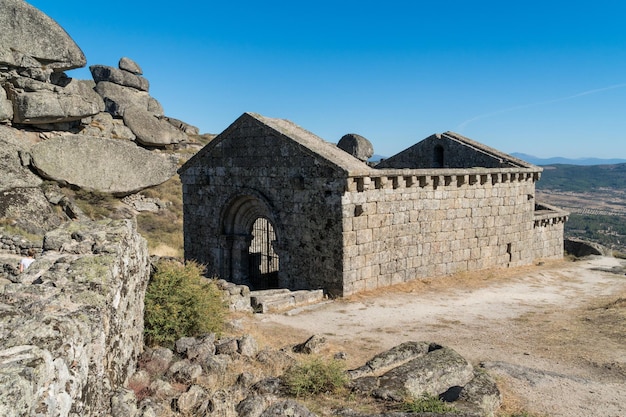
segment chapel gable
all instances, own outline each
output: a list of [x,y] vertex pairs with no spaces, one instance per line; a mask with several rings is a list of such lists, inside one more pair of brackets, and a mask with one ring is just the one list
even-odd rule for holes
[[434,134],[393,156],[382,161],[375,168],[416,169],[447,168],[473,168],[477,167],[488,168],[527,168],[532,166],[526,162],[453,132],[449,131],[441,134]]

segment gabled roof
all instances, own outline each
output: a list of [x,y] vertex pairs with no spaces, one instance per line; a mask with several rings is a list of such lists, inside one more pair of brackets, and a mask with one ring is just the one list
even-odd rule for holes
[[516,158],[511,155],[504,153],[488,146],[451,131],[447,131],[440,135],[461,143],[480,152],[484,153],[508,163],[514,166],[526,168],[531,168],[535,166],[520,159]]
[[177,171],[181,173],[201,159],[203,155],[210,151],[224,140],[228,140],[232,133],[242,124],[250,121],[271,130],[278,136],[294,142],[300,146],[303,152],[318,156],[324,159],[338,168],[346,172],[348,175],[358,173],[370,173],[373,169],[363,162],[337,147],[335,144],[328,142],[288,120],[265,117],[259,114],[246,112],[215,138],[191,158]]
[[[380,169],[428,169],[451,168],[515,168],[536,170],[540,171],[542,169],[524,161],[451,131],[446,132],[434,134],[390,157],[382,160],[375,168]],[[446,153],[445,164],[436,162],[436,151],[440,144]]]

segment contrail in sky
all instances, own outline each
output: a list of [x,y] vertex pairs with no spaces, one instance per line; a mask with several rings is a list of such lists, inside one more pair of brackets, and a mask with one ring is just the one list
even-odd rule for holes
[[564,101],[587,95],[614,89],[626,87],[626,83],[622,83],[606,87],[589,90],[569,96],[543,101],[527,104],[512,107],[492,112],[479,115],[464,121],[457,127],[457,131],[462,131],[466,126],[475,121],[482,119],[491,117],[500,114],[530,107]]

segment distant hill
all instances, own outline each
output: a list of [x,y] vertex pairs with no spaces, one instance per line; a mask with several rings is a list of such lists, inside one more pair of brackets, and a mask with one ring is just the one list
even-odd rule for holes
[[579,192],[593,192],[594,190],[610,188],[618,190],[626,190],[626,163],[619,164],[585,166],[575,165],[556,164],[545,166],[540,180],[536,185],[537,189]]
[[367,161],[370,162],[379,162],[382,160],[387,158],[387,156],[377,155],[379,154],[375,154]]
[[584,166],[617,164],[626,163],[626,159],[616,159],[584,158],[572,159],[560,157],[541,158],[522,153],[513,153],[510,155],[535,165],[545,165],[560,164]]

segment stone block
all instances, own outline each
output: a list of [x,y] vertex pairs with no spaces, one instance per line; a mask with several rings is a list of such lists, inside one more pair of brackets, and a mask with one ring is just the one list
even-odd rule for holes
[[357,234],[356,238],[357,240],[357,244],[361,244],[370,243],[372,240],[372,230],[370,229],[363,229],[361,230],[357,230]]

